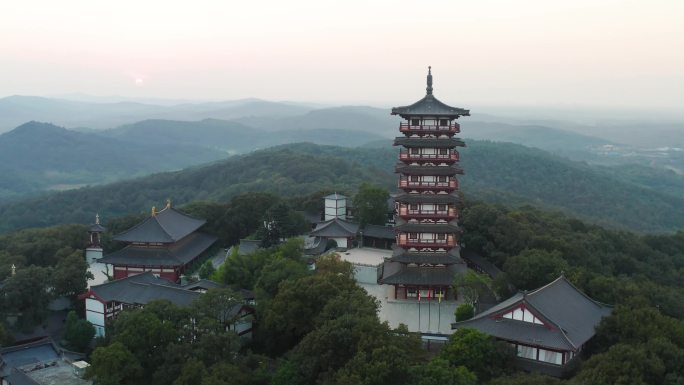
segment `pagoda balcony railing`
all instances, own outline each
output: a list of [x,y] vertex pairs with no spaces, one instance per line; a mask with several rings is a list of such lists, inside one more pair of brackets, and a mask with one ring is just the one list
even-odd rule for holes
[[418,219],[441,218],[452,219],[456,218],[457,214],[456,210],[454,208],[450,208],[446,210],[430,210],[422,209],[412,210],[406,207],[399,207],[399,216],[403,218],[414,218]]
[[419,190],[423,189],[426,190],[430,189],[451,190],[458,189],[459,185],[457,180],[453,180],[445,182],[431,182],[421,181],[415,182],[404,179],[400,179],[398,185],[399,188],[408,189],[415,189]]
[[402,150],[399,157],[401,161],[441,161],[445,162],[458,161],[460,157],[458,152],[447,154],[412,154],[408,151]]
[[404,133],[413,132],[438,133],[460,133],[460,125],[457,123],[452,123],[449,125],[412,125],[409,123],[400,123],[400,132]]
[[455,247],[457,244],[455,239],[453,236],[449,236],[445,239],[429,239],[411,238],[406,234],[400,234],[397,238],[397,244],[401,247],[414,247],[418,248],[423,247],[440,247],[438,248],[447,247]]

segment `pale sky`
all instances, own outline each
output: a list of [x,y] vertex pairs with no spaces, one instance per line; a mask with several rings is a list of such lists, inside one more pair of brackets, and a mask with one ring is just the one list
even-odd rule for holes
[[49,95],[78,92],[90,94],[193,99],[234,99],[252,97],[268,99],[333,103],[407,104],[422,97],[427,66],[433,66],[436,96],[450,104],[545,105],[684,108],[684,1],[676,0],[477,0],[411,1],[397,0],[289,1],[127,0],[1,0],[0,5],[0,97],[14,94]]

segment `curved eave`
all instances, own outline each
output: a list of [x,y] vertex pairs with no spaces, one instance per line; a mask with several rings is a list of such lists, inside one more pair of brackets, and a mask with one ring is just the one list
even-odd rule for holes
[[424,148],[444,148],[465,147],[465,142],[458,138],[422,138],[400,137],[396,137],[393,144],[396,146],[400,145],[409,148],[415,147]]
[[395,171],[406,175],[425,176],[453,176],[457,174],[463,174],[463,170],[457,167],[452,165],[446,166],[408,166],[404,164],[400,164],[396,166]]
[[456,224],[450,223],[440,223],[436,224],[426,223],[406,223],[395,226],[395,227],[399,232],[418,233],[456,233],[460,232],[460,228]]
[[460,195],[454,194],[413,194],[406,193],[398,195],[394,198],[396,202],[403,203],[413,203],[452,204],[461,203]]
[[391,115],[399,115],[405,118],[417,116],[443,117],[456,118],[460,116],[470,116],[469,110],[450,106],[440,101],[431,94],[429,94],[420,100],[408,106],[393,107],[392,110]]

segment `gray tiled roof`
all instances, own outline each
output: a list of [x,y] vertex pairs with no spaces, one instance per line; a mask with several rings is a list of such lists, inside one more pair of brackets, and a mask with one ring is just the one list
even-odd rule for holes
[[384,239],[389,239],[394,240],[396,237],[396,235],[393,227],[388,226],[372,225],[370,224],[365,226],[363,230],[363,236],[368,237]]
[[427,194],[407,193],[403,193],[398,195],[394,198],[397,202],[406,203],[426,203],[439,204],[460,203],[461,199],[458,193],[454,193],[448,194]]
[[101,233],[106,231],[106,228],[101,225],[98,223],[93,223],[95,224],[91,224],[88,230],[90,232],[99,232]]
[[443,116],[447,117],[468,116],[470,115],[468,110],[456,107],[452,107],[440,101],[431,94],[428,95],[416,102],[408,106],[396,107],[392,108],[392,115],[399,115],[403,117],[420,116]]
[[90,287],[90,291],[103,301],[108,302],[112,301],[129,304],[137,304],[144,305],[152,301],[164,299],[180,306],[190,305],[201,293],[189,290],[181,287],[165,279],[156,277],[150,271],[142,274],[136,275]]
[[[563,276],[546,285],[529,293],[519,293],[469,320],[452,324],[452,329],[471,327],[499,338],[535,345],[557,349],[575,351],[595,334],[595,328],[603,317],[608,316],[613,309],[609,306],[595,301],[581,292]],[[521,321],[501,318],[499,315],[522,304],[523,303],[544,322],[548,324],[547,326]]]
[[398,173],[409,175],[419,175],[452,176],[456,174],[463,174],[463,170],[457,167],[452,165],[446,166],[408,165],[401,163],[396,166],[395,171]]
[[167,243],[175,242],[185,237],[193,232],[203,225],[207,221],[200,219],[194,218],[177,210],[172,207],[167,207],[135,226],[115,236],[114,240],[125,242],[144,242]]
[[240,239],[239,244],[238,254],[241,255],[245,255],[253,253],[258,249],[261,247],[261,240],[256,240]]
[[182,284],[182,288],[189,290],[196,291],[194,290],[202,289],[207,290],[217,288],[222,288],[226,286],[224,285],[210,280],[204,279],[200,279],[200,280],[183,285]]
[[187,264],[205,251],[218,240],[215,236],[202,233],[194,233],[179,242],[169,245],[158,247],[143,247],[131,245],[105,256],[98,261],[102,263],[117,265],[164,266],[179,266]]
[[[397,272],[388,276],[383,276],[380,281],[383,284],[392,284],[419,285],[425,286],[430,285],[448,286],[453,285],[454,277],[459,268],[452,265],[447,267],[410,267],[404,266]],[[394,262],[385,262],[385,264],[390,264]]]
[[453,248],[446,252],[431,252],[409,251],[395,245],[392,256],[389,260],[396,262],[404,263],[427,264],[441,264],[448,265],[461,262],[459,255],[459,248],[457,247]]
[[432,233],[456,233],[460,231],[460,229],[457,224],[455,220],[448,223],[425,223],[407,222],[403,220],[398,219],[397,222],[396,229],[401,232]]
[[411,148],[412,147],[441,148],[445,148],[464,147],[465,143],[459,138],[425,138],[403,137],[396,137],[394,141],[394,145],[397,146],[399,145]]
[[467,249],[462,249],[461,256],[467,262],[473,264],[477,268],[493,278],[497,277],[497,276],[503,272],[500,269],[480,255],[471,250]]
[[359,227],[358,223],[351,222],[337,218],[335,218],[330,220],[323,222],[317,224],[315,229],[311,232],[311,236],[328,237],[354,237],[358,231]]

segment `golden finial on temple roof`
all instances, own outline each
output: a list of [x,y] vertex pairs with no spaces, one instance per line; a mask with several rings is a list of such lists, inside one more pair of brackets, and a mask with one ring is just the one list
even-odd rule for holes
[[100,224],[100,220],[99,213],[96,213],[95,222],[95,224]]
[[16,266],[17,265],[13,264],[11,266],[11,275],[14,276],[16,275]]
[[156,207],[154,206],[152,206],[151,211],[151,215],[152,217],[156,216],[157,212],[156,211]]
[[172,205],[171,200],[170,198],[166,200],[166,207],[165,207],[166,209],[171,208]]

